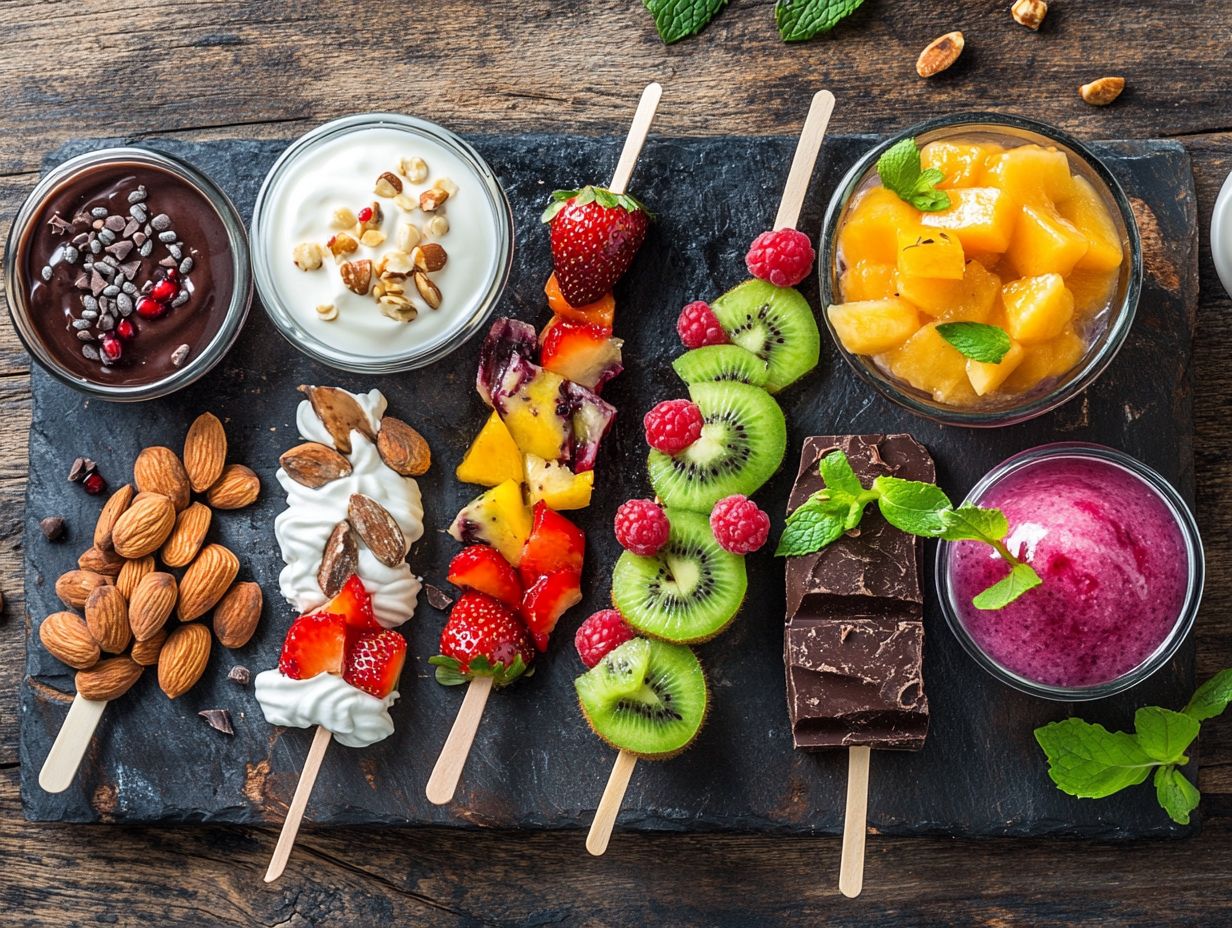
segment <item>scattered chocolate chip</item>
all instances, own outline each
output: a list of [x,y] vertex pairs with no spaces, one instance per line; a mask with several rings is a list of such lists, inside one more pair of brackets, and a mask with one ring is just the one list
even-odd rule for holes
[[87,457],[82,456],[76,458],[71,465],[68,477],[69,482],[78,482],[97,470],[97,466],[95,462]]
[[61,540],[65,537],[66,531],[65,522],[63,517],[57,515],[43,518],[40,522],[40,528],[46,540],[50,542],[56,542]]
[[431,584],[425,584],[424,586],[429,604],[434,608],[443,611],[448,609],[453,605],[454,601],[452,597],[446,592]]
[[199,712],[198,715],[204,719],[215,730],[228,735],[234,735],[234,730],[231,723],[230,714],[227,709],[207,709]]
[[228,674],[228,679],[240,685],[247,685],[251,679],[251,675],[249,669],[241,665],[237,665],[232,667]]

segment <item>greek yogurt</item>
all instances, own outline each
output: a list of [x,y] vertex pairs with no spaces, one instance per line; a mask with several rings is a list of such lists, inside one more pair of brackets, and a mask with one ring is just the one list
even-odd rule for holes
[[307,679],[291,679],[275,669],[260,672],[255,679],[255,695],[269,724],[302,728],[321,725],[331,732],[339,743],[349,747],[365,747],[384,739],[393,733],[394,725],[388,709],[400,696],[396,690],[383,699],[379,699],[349,684],[340,677],[327,673],[322,673]]

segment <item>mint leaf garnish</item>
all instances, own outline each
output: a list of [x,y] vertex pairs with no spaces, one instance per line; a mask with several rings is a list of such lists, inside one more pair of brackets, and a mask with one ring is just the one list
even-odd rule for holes
[[1181,771],[1172,765],[1164,765],[1157,768],[1153,779],[1158,803],[1168,814],[1173,821],[1182,825],[1188,825],[1190,821],[1190,813],[1199,806],[1200,792]]
[[643,4],[653,17],[660,37],[665,44],[671,44],[700,32],[721,10],[729,0],[643,0]]
[[1080,798],[1104,798],[1125,788],[1143,782],[1157,763],[1143,751],[1134,735],[1122,732],[1109,732],[1102,725],[1088,723],[1075,717],[1036,728],[1034,735],[1048,758],[1050,777],[1061,791]]
[[943,540],[954,542],[966,540],[979,541],[991,544],[1003,540],[1009,531],[1008,520],[1000,510],[981,508],[965,504],[956,509],[942,511],[939,515],[945,529],[940,536]]
[[781,38],[788,42],[805,41],[830,30],[862,5],[863,0],[777,0],[775,8],[775,18]]
[[776,549],[776,556],[800,556],[820,550],[837,540],[844,532],[844,518],[832,510],[824,498],[816,494],[804,503],[788,516],[783,533]]
[[1012,564],[1010,571],[1004,578],[972,598],[972,602],[975,607],[983,611],[997,611],[1008,605],[1030,590],[1041,585],[1043,581],[1029,564],[1019,562]]
[[1197,689],[1184,709],[1184,713],[1199,721],[1221,715],[1232,700],[1232,669],[1226,669],[1213,676]]
[[952,507],[950,500],[940,488],[932,484],[879,475],[874,481],[872,489],[878,494],[877,504],[884,518],[892,525],[907,533],[924,537],[939,537],[946,527],[939,513]]
[[841,492],[853,496],[858,496],[863,493],[864,489],[843,451],[835,450],[821,460],[819,467],[819,472],[828,490]]
[[1135,718],[1135,728],[1138,741],[1144,752],[1158,762],[1168,764],[1186,763],[1189,759],[1183,755],[1200,731],[1200,722],[1189,715],[1158,707],[1144,707],[1136,711]]
[[921,170],[920,149],[913,138],[906,138],[890,147],[878,158],[877,169],[883,185],[920,211],[931,212],[949,209],[951,202],[948,192],[935,188],[945,178],[938,169]]
[[940,324],[936,326],[936,332],[964,356],[978,362],[1000,364],[1010,349],[1012,344],[1008,333],[1000,327],[977,322],[961,321]]

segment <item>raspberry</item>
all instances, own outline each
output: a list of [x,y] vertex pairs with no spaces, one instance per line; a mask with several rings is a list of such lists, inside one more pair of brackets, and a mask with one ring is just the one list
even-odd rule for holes
[[746,256],[746,263],[749,271],[753,276],[781,287],[791,287],[799,283],[809,274],[816,255],[808,236],[794,229],[786,228],[781,230],[764,232],[755,238]]
[[627,551],[642,556],[653,556],[666,544],[669,535],[670,523],[662,508],[649,499],[628,500],[618,508],[614,520],[614,530],[617,540]]
[[716,540],[721,547],[734,554],[745,555],[760,549],[767,541],[770,529],[770,518],[753,502],[745,496],[737,494],[722,499],[712,509],[709,521]]
[[575,645],[582,662],[589,668],[593,668],[607,654],[618,646],[636,636],[616,609],[605,609],[594,614],[582,623],[575,636]]
[[692,349],[713,345],[727,344],[729,340],[717,317],[705,301],[695,301],[686,305],[681,311],[677,324],[677,330],[684,347]]
[[690,401],[681,399],[660,402],[644,416],[644,426],[647,443],[653,448],[669,455],[679,454],[700,438],[704,421],[700,408]]

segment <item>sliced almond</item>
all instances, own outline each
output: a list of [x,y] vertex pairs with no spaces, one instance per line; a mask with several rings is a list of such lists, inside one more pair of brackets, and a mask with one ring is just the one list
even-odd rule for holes
[[318,585],[326,597],[332,598],[337,595],[351,575],[356,573],[358,566],[358,554],[356,538],[351,526],[344,520],[336,525],[328,539],[323,552],[322,561],[317,574]]
[[442,301],[442,294],[438,286],[421,271],[416,271],[413,278],[417,291],[431,309],[438,309]]
[[173,530],[176,519],[176,510],[171,500],[163,495],[151,492],[136,499],[117,521],[113,533],[113,543],[116,553],[126,558],[139,558],[152,553],[160,547]]
[[120,654],[126,649],[131,639],[127,604],[123,596],[115,586],[105,585],[95,588],[90,594],[85,605],[85,620],[91,634],[104,652]]
[[127,600],[131,602],[134,591],[142,578],[155,570],[155,559],[151,554],[141,558],[126,560],[115,583]]
[[367,295],[372,285],[373,276],[372,269],[372,262],[368,259],[344,262],[340,268],[340,273],[343,284],[352,292],[361,295]]
[[86,669],[97,663],[101,655],[101,649],[83,619],[72,612],[57,612],[46,617],[39,626],[39,637],[47,651],[62,662],[75,669]]
[[1116,100],[1124,90],[1126,82],[1124,77],[1114,76],[1107,76],[1083,85],[1079,89],[1080,95],[1085,102],[1094,106],[1105,106]]
[[374,442],[376,438],[368,417],[355,399],[347,392],[335,387],[302,385],[298,389],[308,397],[314,411],[330,435],[337,450],[345,455],[351,452],[350,432],[358,431]]
[[169,498],[178,512],[187,506],[191,497],[190,483],[184,467],[176,453],[169,448],[161,446],[153,446],[142,450],[134,463],[134,480],[139,491],[157,493]]
[[204,547],[182,577],[179,586],[177,613],[181,622],[190,622],[205,614],[220,600],[230,587],[238,572],[239,562],[235,555],[223,545],[211,544]]
[[953,31],[935,39],[920,53],[916,66],[917,74],[923,78],[929,78],[946,70],[956,62],[965,47],[965,40],[962,31]]
[[261,587],[256,582],[242,582],[234,585],[215,608],[213,618],[214,633],[223,646],[230,649],[242,647],[250,640],[255,631],[261,615],[263,600]]
[[385,464],[401,476],[420,477],[428,471],[431,461],[430,448],[426,440],[417,430],[401,420],[391,416],[384,416],[381,421],[377,441],[378,451]]
[[158,660],[158,679],[160,687],[169,699],[175,699],[187,692],[201,677],[209,660],[212,638],[209,629],[199,623],[179,626],[170,633],[160,652]]
[[79,556],[78,563],[79,568],[101,574],[113,578],[117,578],[126,560],[112,550],[103,550],[94,545]]
[[257,500],[260,492],[260,480],[254,471],[244,465],[238,464],[230,464],[225,467],[221,477],[208,491],[207,500],[212,507],[222,510],[232,510],[244,508]]
[[91,571],[78,569],[69,571],[59,577],[55,585],[56,595],[70,608],[83,609],[90,594],[96,587],[113,584],[111,578]]
[[185,438],[183,462],[192,490],[198,493],[204,493],[217,481],[224,468],[227,451],[227,438],[221,421],[213,413],[207,412],[198,416],[191,425]]
[[176,604],[178,596],[178,585],[174,576],[164,572],[152,572],[143,578],[134,592],[128,609],[128,620],[134,638],[139,642],[148,640],[164,627]]
[[393,567],[404,561],[407,551],[405,536],[391,514],[379,502],[363,494],[351,494],[348,507],[348,520],[355,531],[377,559],[387,566]]
[[212,520],[212,511],[209,506],[199,502],[195,502],[178,514],[173,530],[161,549],[160,555],[163,562],[167,567],[177,568],[185,566],[193,560],[203,543]]
[[160,630],[144,641],[136,641],[130,650],[129,655],[133,661],[143,666],[152,666],[157,664],[161,650],[168,636],[166,628]]
[[116,521],[119,517],[130,505],[135,494],[135,488],[130,484],[125,484],[114,491],[107,501],[102,510],[94,528],[93,539],[94,546],[104,551],[110,551],[112,547],[111,533]]
[[378,196],[386,198],[391,198],[402,192],[403,186],[401,179],[394,173],[386,171],[379,176],[374,186],[374,193]]
[[76,674],[75,681],[77,693],[85,699],[100,701],[114,700],[125,693],[140,677],[143,670],[142,666],[125,655],[102,660],[89,669],[80,671]]
[[352,465],[343,455],[325,445],[314,442],[307,442],[292,448],[282,454],[279,460],[280,464],[289,477],[301,485],[315,489],[335,480],[349,475],[352,471]]

